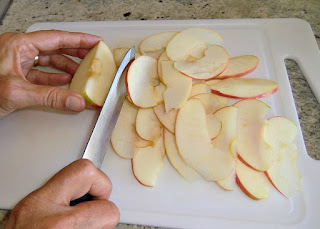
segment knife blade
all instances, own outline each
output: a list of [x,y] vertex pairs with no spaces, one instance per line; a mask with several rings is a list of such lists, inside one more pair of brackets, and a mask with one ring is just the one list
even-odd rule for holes
[[[133,46],[126,54],[123,59],[119,67],[112,83],[105,101],[100,113],[87,144],[85,148],[84,152],[82,156],[83,159],[89,159],[98,168],[100,168],[103,161],[106,153],[107,147],[110,141],[111,135],[113,131],[120,113],[122,106],[126,96],[125,76],[125,72],[126,68],[129,64],[135,57],[135,47]],[[88,193],[83,196],[77,199],[70,201],[70,206],[73,206],[77,204],[85,201],[89,201],[94,198]]]

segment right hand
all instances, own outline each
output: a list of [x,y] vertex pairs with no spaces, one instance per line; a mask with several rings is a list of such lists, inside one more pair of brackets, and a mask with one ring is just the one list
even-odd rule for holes
[[[98,169],[89,160],[81,159],[70,164],[55,175],[42,187],[28,195],[15,206],[6,225],[6,229],[18,228],[35,229],[52,229],[56,228],[91,229],[107,229],[115,227],[119,220],[120,214],[118,209],[109,199],[112,189],[112,185],[108,177],[102,171]],[[91,194],[95,198],[91,201],[83,202],[73,206],[69,206],[70,201],[78,198],[87,193]]]

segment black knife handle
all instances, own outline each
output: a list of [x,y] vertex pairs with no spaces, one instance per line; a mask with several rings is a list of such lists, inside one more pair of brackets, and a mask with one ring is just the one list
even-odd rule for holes
[[80,203],[93,200],[93,196],[87,193],[88,194],[86,194],[83,196],[77,199],[73,200],[70,201],[70,206],[74,206]]

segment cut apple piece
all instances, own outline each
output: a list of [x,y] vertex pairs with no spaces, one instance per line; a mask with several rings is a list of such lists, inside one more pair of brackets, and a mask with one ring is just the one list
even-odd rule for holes
[[129,50],[129,48],[125,48],[121,47],[119,48],[117,48],[113,49],[113,54],[116,66],[117,67],[119,67],[125,55]]
[[221,82],[221,79],[213,79],[211,80],[205,81],[205,84],[209,85],[210,86],[211,86],[220,82]]
[[220,187],[227,191],[234,191],[236,184],[236,169],[234,165],[234,168],[232,172],[227,178],[223,180],[217,181],[216,182]]
[[229,145],[230,151],[235,159],[237,158],[237,156],[238,152],[237,154],[238,149],[237,138],[236,136],[230,143],[230,147]]
[[278,88],[277,82],[271,80],[255,78],[229,78],[223,80],[220,82],[211,86],[212,92],[213,93],[218,95],[227,97],[231,98],[244,99],[261,98],[272,94],[276,92]]
[[78,93],[83,96],[86,102],[86,106],[90,108],[101,108],[103,105],[116,72],[116,67],[113,55],[108,46],[101,40],[96,46],[91,49],[82,61],[79,66],[70,84],[70,90],[74,91]]
[[215,139],[221,132],[222,126],[222,124],[220,120],[212,114],[207,114],[206,119],[207,117],[207,126],[209,135],[211,140]]
[[273,117],[268,120],[265,124],[264,131],[264,138],[265,142],[273,147],[277,147],[277,148],[286,146],[288,144],[293,142],[298,133],[298,129],[296,124],[292,121],[291,120],[284,117],[278,116],[277,117]]
[[230,156],[220,150],[213,147],[208,131],[207,127],[206,114],[205,109],[201,101],[197,99],[191,99],[186,102],[184,106],[180,108],[177,118],[175,131],[176,137],[176,142],[181,156],[188,166],[192,167],[194,169],[207,180],[211,181],[222,180],[229,176],[233,169],[233,160],[230,160]]
[[211,93],[202,93],[204,94],[199,94],[195,96],[194,96],[191,98],[199,99],[203,104],[205,108],[207,114],[212,114],[214,113],[221,108],[227,105],[226,103],[218,98],[219,97]]
[[174,61],[185,61],[191,57],[198,58],[204,51],[207,47],[207,45],[212,45],[219,44],[223,42],[223,38],[220,34],[213,30],[205,28],[190,28],[182,31],[174,36],[170,41],[167,46],[166,51],[169,58]]
[[161,102],[163,98],[162,93],[158,91],[156,87],[163,87],[163,85],[161,86],[157,73],[157,60],[151,57],[147,56],[141,56],[133,61],[128,70],[126,77],[126,83],[127,91],[131,101],[137,106],[143,108],[148,108],[156,106],[157,104]]
[[255,70],[259,63],[259,58],[253,55],[242,55],[244,56],[239,56],[231,58],[229,60],[227,68],[216,78],[221,78],[240,77],[245,75]]
[[138,108],[133,105],[126,99],[122,107],[120,114],[113,132],[111,138],[111,143],[114,150],[120,157],[124,158],[129,159],[133,158],[135,152],[141,147],[146,147],[152,144],[152,142],[141,139],[138,135],[135,128],[136,118],[138,112]]
[[162,32],[155,34],[152,35],[143,40],[140,45],[140,50],[142,54],[159,51],[167,47],[168,42],[178,33],[173,31],[169,31],[167,32]]
[[164,164],[163,160],[163,156],[165,153],[163,149],[163,138],[160,138],[154,146],[149,146],[142,148],[136,151],[132,160],[132,167],[133,173],[137,180],[142,184],[149,187],[154,187],[156,184],[159,175],[162,169]]
[[151,57],[157,60],[159,57],[160,59],[161,54],[164,52],[164,48],[163,50],[160,50],[153,52],[144,53],[143,55]]
[[161,103],[154,107],[153,108],[154,111],[157,117],[164,127],[174,134],[175,132],[175,124],[178,111],[179,110],[172,109],[166,113],[164,103]]
[[257,171],[250,168],[244,164],[239,160],[237,160],[236,163],[236,181],[241,190],[249,197],[255,200],[259,200],[267,198],[270,195],[271,191],[271,185],[264,173],[262,172]]
[[227,51],[223,47],[218,45],[209,46],[205,53],[204,57],[197,60],[193,62],[174,62],[174,66],[177,70],[190,77],[194,79],[202,79],[207,80],[215,77],[222,73],[226,68],[228,64],[229,57]]
[[161,62],[164,61],[169,60],[168,56],[167,56],[165,51],[164,50],[158,59],[158,74],[161,81],[163,82],[162,77],[162,71]]
[[138,134],[142,139],[154,142],[154,143],[161,137],[162,127],[162,126],[160,122],[154,112],[152,108],[140,108],[137,114],[136,121],[136,130]]
[[189,98],[191,98],[197,95],[202,94],[206,94],[211,93],[211,87],[204,83],[198,83],[200,84],[195,84],[193,85],[190,93]]
[[261,171],[265,171],[269,169],[272,165],[272,157],[271,148],[265,142],[263,138],[263,127],[265,120],[264,121],[265,116],[270,109],[268,105],[261,101],[252,99],[250,100],[242,100],[233,105],[239,108],[238,129],[238,153],[243,160],[249,165],[255,169]]
[[301,191],[303,186],[302,176],[299,172],[296,164],[297,156],[297,149],[296,145],[291,143],[286,146],[277,148],[275,161],[273,165],[270,169],[265,172],[268,178],[275,188],[287,198],[292,197],[296,191]]
[[193,181],[201,179],[201,176],[192,168],[187,165],[181,157],[178,150],[176,143],[175,136],[167,130],[165,128],[164,133],[164,143],[166,151],[166,153],[171,164],[179,174],[187,180],[193,182]]
[[163,61],[161,62],[162,72],[162,79],[167,88],[163,95],[164,100],[165,108],[167,112],[171,110],[172,109],[179,109],[187,100],[191,91],[192,85],[192,79],[189,78],[185,76],[176,70],[173,66],[173,62],[171,61]]

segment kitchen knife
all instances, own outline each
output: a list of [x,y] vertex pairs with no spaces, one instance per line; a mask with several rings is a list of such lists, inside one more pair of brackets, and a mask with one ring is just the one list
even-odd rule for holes
[[[109,91],[94,128],[89,139],[83,154],[82,158],[91,160],[97,168],[100,168],[110,141],[111,135],[113,131],[117,121],[121,109],[126,96],[125,76],[125,72],[126,68],[131,61],[135,59],[135,47],[133,46],[126,54],[123,59],[120,65],[112,83]],[[70,202],[70,205],[73,206],[81,202],[91,200],[92,196],[89,194],[84,195],[84,196]]]

